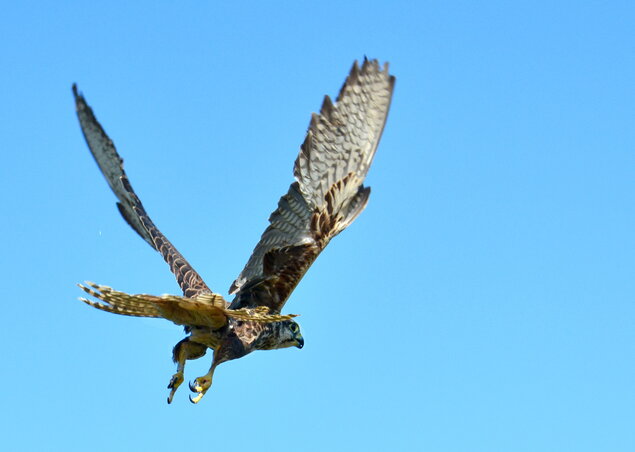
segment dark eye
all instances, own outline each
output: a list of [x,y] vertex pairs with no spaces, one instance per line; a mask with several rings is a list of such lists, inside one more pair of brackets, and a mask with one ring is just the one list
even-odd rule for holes
[[299,329],[298,325],[294,323],[293,322],[290,326],[290,329],[292,333],[297,333]]

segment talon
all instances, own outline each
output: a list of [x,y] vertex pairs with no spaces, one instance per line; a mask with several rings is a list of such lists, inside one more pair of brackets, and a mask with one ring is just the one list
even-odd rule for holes
[[167,387],[168,389],[172,389],[167,399],[167,404],[171,404],[173,398],[176,391],[183,381],[184,380],[182,372],[177,372],[177,373],[173,375]]
[[196,404],[202,399],[203,395],[203,393],[198,393],[194,398],[191,394],[189,397],[191,403]]
[[190,395],[190,401],[195,404],[199,402],[211,386],[212,382],[211,379],[206,376],[202,377],[197,377],[194,381],[189,383],[190,390],[198,394],[195,395]]

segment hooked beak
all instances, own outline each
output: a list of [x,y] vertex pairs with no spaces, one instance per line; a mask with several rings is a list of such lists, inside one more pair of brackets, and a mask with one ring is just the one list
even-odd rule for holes
[[302,336],[301,335],[297,335],[295,339],[296,339],[296,347],[300,349],[302,349],[304,345],[304,340]]

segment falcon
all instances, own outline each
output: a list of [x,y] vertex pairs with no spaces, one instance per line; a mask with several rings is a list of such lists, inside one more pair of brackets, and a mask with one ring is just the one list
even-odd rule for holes
[[293,315],[283,315],[281,311],[290,295],[310,266],[332,238],[349,226],[366,207],[371,191],[363,183],[377,149],[390,106],[395,80],[389,73],[387,63],[381,67],[377,60],[365,60],[361,66],[355,61],[335,101],[326,95],[319,114],[313,114],[294,166],[294,181],[279,201],[277,208],[270,216],[268,225],[244,268],[228,291],[235,298],[229,303],[221,295],[212,292],[196,271],[154,224],[134,190],[123,168],[123,160],[75,84],[72,88],[80,126],[91,153],[118,200],[117,206],[124,219],[148,244],[161,254],[175,276],[184,296],[168,295],[128,294],[89,281],[78,286],[93,298],[80,298],[83,302],[102,311],[129,316],[164,318],[184,327],[187,336],[173,347],[173,359],[178,368],[169,383],[168,403],[172,402],[175,392],[184,380],[185,361],[201,358],[209,348],[213,350],[212,364],[207,374],[192,380],[190,400],[197,404],[211,387],[215,369],[221,363],[242,357],[256,350],[268,350],[292,347],[303,348],[304,341]]

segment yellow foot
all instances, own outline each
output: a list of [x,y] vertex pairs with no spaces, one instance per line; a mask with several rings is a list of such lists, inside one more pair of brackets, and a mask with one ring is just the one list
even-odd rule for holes
[[195,404],[199,402],[211,386],[212,383],[211,378],[206,375],[206,376],[195,378],[194,382],[190,382],[189,386],[191,391],[197,393],[196,396],[190,395],[190,401]]
[[181,385],[184,379],[183,372],[176,372],[172,377],[169,384],[168,385],[168,389],[172,389],[167,399],[169,405],[172,401],[174,395],[179,386]]

